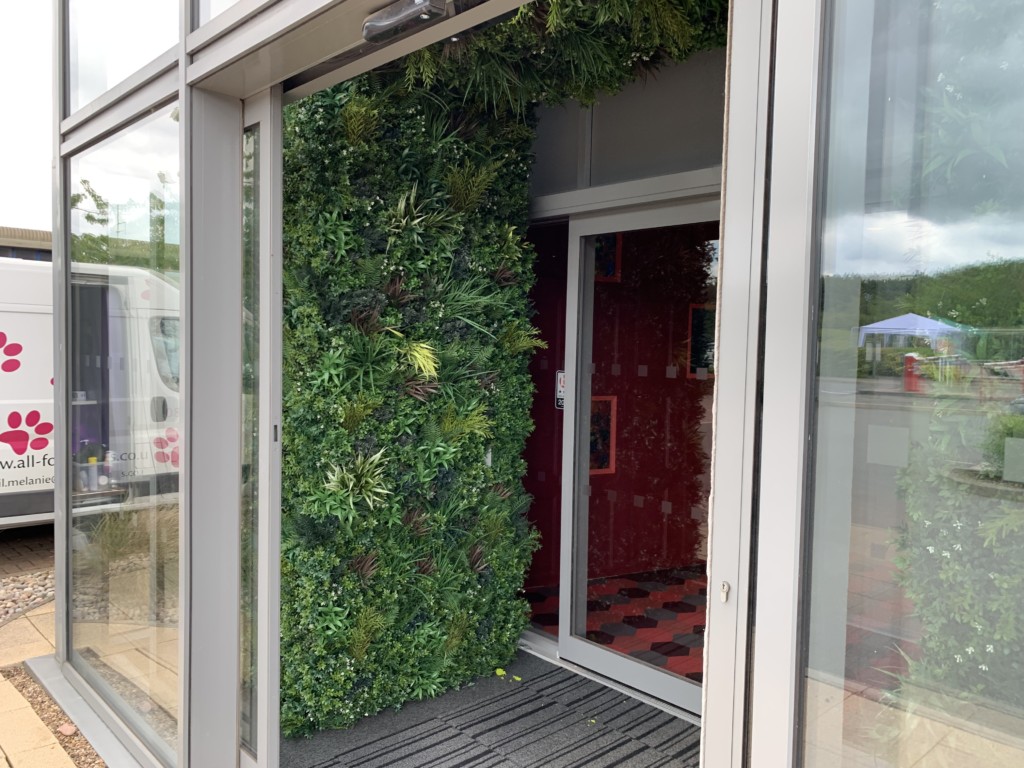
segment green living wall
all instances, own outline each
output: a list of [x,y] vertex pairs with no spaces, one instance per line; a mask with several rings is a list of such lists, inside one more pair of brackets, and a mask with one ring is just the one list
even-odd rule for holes
[[521,488],[523,443],[531,430],[529,356],[541,343],[530,323],[533,249],[525,240],[535,105],[574,98],[586,101],[695,51],[723,45],[727,3],[722,0],[551,0],[528,6],[506,22],[433,48],[297,103],[285,112],[285,297],[282,619],[282,726],[287,735],[348,726],[368,714],[456,687],[510,660],[528,618],[520,588],[537,540],[525,516],[531,500]]

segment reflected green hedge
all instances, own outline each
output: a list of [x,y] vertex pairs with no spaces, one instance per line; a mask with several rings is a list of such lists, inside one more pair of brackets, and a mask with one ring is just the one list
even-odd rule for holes
[[[906,501],[907,517],[897,539],[899,581],[921,625],[919,649],[908,658],[908,674],[900,680],[906,697],[915,703],[949,710],[958,699],[1018,713],[1024,709],[1024,554],[1020,536],[1024,528],[1024,485],[1001,481],[1004,439],[1020,433],[1022,416],[998,412],[986,413],[971,396],[978,383],[969,379],[960,384],[945,384],[927,420],[927,430],[911,449],[910,462],[898,480]],[[983,455],[1001,464],[997,467],[981,461]]]
[[530,5],[509,22],[425,52],[294,104],[285,115],[284,365],[282,631],[282,725],[285,735],[349,726],[361,717],[466,683],[511,659],[528,616],[520,588],[537,540],[524,515],[530,502],[521,485],[533,387],[526,365],[539,342],[529,321],[533,250],[525,240],[534,106],[616,89],[659,63],[723,43],[726,2],[561,2]]

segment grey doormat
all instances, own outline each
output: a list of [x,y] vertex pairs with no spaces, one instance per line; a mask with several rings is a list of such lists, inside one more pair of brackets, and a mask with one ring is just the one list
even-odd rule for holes
[[532,768],[538,766],[557,768],[653,768],[660,766],[696,768],[699,762],[699,727],[522,651],[502,679],[492,677],[429,701],[411,703],[399,711],[386,711],[363,721],[347,731],[321,732],[310,739],[285,740],[282,744],[282,768]]

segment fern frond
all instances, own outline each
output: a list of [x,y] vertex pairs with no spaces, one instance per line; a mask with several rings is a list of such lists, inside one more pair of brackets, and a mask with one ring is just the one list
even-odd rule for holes
[[353,95],[345,106],[343,112],[343,119],[346,137],[350,145],[358,145],[368,143],[376,137],[380,123],[379,110],[373,107],[374,102],[363,96]]
[[464,412],[460,412],[454,404],[448,406],[443,415],[440,425],[441,434],[453,444],[457,444],[466,438],[472,435],[486,438],[492,436],[492,423],[487,414],[487,406],[483,403],[474,405]]
[[369,288],[383,289],[391,275],[385,270],[385,264],[386,256],[382,253],[359,260],[356,264],[356,273],[361,284]]
[[360,399],[352,402],[347,402],[339,408],[341,415],[340,420],[341,424],[347,431],[352,432],[372,413],[379,403],[366,400]]
[[434,420],[428,420],[423,425],[421,432],[422,443],[426,445],[431,445],[440,441],[442,437],[442,431],[439,424]]
[[363,607],[356,619],[349,641],[348,650],[353,659],[360,661],[364,659],[374,639],[390,626],[390,619],[379,609],[369,605]]
[[445,178],[445,185],[452,208],[457,211],[468,211],[477,207],[498,175],[500,164],[495,162],[488,162],[481,166],[476,166],[467,159],[462,165],[450,169]]
[[525,328],[513,325],[508,327],[498,339],[505,351],[513,355],[517,355],[527,351],[548,348],[547,343],[539,337],[540,331],[534,327]]

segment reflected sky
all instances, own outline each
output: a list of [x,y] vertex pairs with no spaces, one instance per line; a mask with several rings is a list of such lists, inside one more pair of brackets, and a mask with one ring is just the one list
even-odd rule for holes
[[876,213],[849,213],[829,221],[825,241],[831,245],[827,249],[824,275],[896,276],[921,273],[934,274],[969,265],[1024,258],[1024,221],[1020,217],[1003,214],[989,214],[953,222],[938,223],[900,210]]
[[895,0],[838,3],[834,28],[844,30],[835,40],[828,98],[831,119],[826,135],[828,164],[823,191],[826,211],[822,236],[822,267],[825,275],[890,276],[937,273],[998,260],[1019,260],[1024,252],[1024,131],[1024,38],[1018,32],[1024,25],[1024,3],[986,4],[984,14],[966,4],[906,3]]
[[110,205],[109,222],[105,225],[88,221],[85,216],[96,211],[95,203],[87,196],[71,211],[71,229],[74,234],[108,235],[128,240],[149,241],[151,237],[150,193],[156,194],[165,201],[167,220],[164,233],[164,242],[179,244],[178,214],[180,195],[179,185],[178,126],[175,107],[168,106],[130,129],[74,158],[72,165],[71,193],[84,194],[83,180]]

